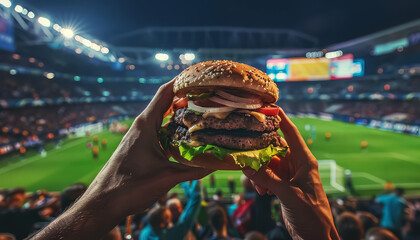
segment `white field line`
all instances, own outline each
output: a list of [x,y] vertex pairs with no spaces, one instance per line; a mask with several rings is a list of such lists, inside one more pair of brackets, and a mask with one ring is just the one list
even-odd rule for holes
[[345,190],[345,188],[339,184],[337,182],[336,176],[337,166],[335,161],[331,161],[330,164],[331,164],[330,173],[330,185],[337,189],[338,190],[342,192],[346,191]]
[[356,172],[352,173],[353,177],[366,178],[370,180],[379,184],[385,184],[386,180],[380,178],[366,172]]
[[338,157],[336,156],[352,158],[350,157],[358,158],[366,156],[366,157],[371,158],[376,158],[391,157],[396,159],[405,161],[416,164],[420,164],[420,158],[416,158],[409,156],[396,152],[374,152],[370,153],[366,152],[368,153],[340,153],[330,154],[328,153],[322,154],[328,157]]
[[406,161],[417,164],[420,164],[420,158],[416,158],[408,156],[401,154],[402,153],[393,152],[392,155],[396,157],[395,158]]
[[[23,159],[15,163],[12,163],[4,167],[0,168],[0,174],[3,174],[18,168],[29,164],[38,160],[45,158],[39,155],[35,155],[27,159]],[[58,149],[54,149],[47,152],[47,157],[49,157],[52,155],[72,147],[76,145],[80,144],[81,140],[86,140],[85,138],[81,138],[81,139],[76,140],[71,143],[65,145]]]

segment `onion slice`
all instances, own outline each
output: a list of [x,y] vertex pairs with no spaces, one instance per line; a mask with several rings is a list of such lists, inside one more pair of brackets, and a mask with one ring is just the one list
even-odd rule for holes
[[226,112],[230,112],[234,110],[236,108],[232,107],[202,107],[197,105],[192,102],[194,101],[188,101],[188,107],[193,110],[202,113],[211,113]]
[[208,99],[210,100],[217,103],[222,104],[229,107],[245,109],[254,109],[261,108],[263,104],[259,103],[250,104],[248,103],[242,103],[234,102],[215,96]]
[[262,102],[260,98],[256,97],[248,97],[250,98],[239,97],[235,95],[233,95],[224,91],[218,90],[215,91],[216,95],[220,96],[226,99],[234,102],[252,104],[261,104]]

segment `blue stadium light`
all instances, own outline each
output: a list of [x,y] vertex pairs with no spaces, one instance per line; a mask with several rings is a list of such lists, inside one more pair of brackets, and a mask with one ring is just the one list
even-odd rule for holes
[[26,15],[28,14],[28,10],[24,8],[21,13],[21,14]]
[[185,53],[184,55],[184,59],[187,61],[193,61],[195,58],[195,54],[193,53]]
[[17,13],[22,13],[23,9],[24,8],[20,5],[16,5],[14,9]]
[[74,76],[73,80],[74,78],[74,81],[80,81],[81,80],[80,76]]
[[165,53],[157,53],[155,56],[156,60],[161,61],[167,61],[169,59],[169,55]]
[[11,3],[9,0],[0,0],[0,4],[7,8],[10,8],[12,4]]
[[106,47],[102,47],[101,50],[102,53],[105,54],[109,53],[109,49]]
[[62,28],[61,27],[60,25],[56,24],[55,25],[54,23],[53,28],[55,31],[60,32]]
[[66,38],[71,38],[75,35],[74,34],[73,30],[72,30],[68,28],[62,28],[60,32],[61,32],[62,35]]
[[51,24],[50,20],[44,17],[39,17],[37,21],[38,21],[38,23],[45,27],[50,27],[51,25]]
[[9,73],[12,75],[16,75],[17,74],[17,70],[13,69],[11,69]]
[[100,77],[98,78],[97,79],[98,84],[99,83],[103,83],[104,79]]
[[86,46],[86,47],[90,47],[92,43],[90,40],[86,39],[83,38],[82,40],[82,44]]
[[32,19],[35,17],[35,14],[31,11],[28,12],[28,17]]
[[46,78],[51,79],[52,79],[56,76],[55,75],[54,73],[47,73],[46,76]]

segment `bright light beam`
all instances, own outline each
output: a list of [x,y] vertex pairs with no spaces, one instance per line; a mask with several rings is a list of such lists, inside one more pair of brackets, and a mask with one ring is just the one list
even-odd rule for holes
[[37,22],[45,27],[50,27],[51,25],[51,24],[50,20],[44,17],[39,17],[37,21],[39,21]]
[[167,61],[169,59],[169,55],[165,53],[157,53],[155,56],[155,58],[159,61]]
[[73,30],[72,30],[68,28],[62,28],[61,30],[61,34],[66,38],[71,38],[75,35],[74,34]]

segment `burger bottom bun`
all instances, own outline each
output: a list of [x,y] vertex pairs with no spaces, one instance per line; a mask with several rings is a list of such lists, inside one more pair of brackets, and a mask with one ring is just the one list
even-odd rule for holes
[[238,165],[237,165],[232,157],[228,155],[225,155],[222,160],[213,155],[214,154],[206,153],[197,155],[190,161],[182,157],[180,154],[178,146],[170,144],[169,149],[173,158],[177,161],[185,165],[213,170],[241,170],[242,168]]

